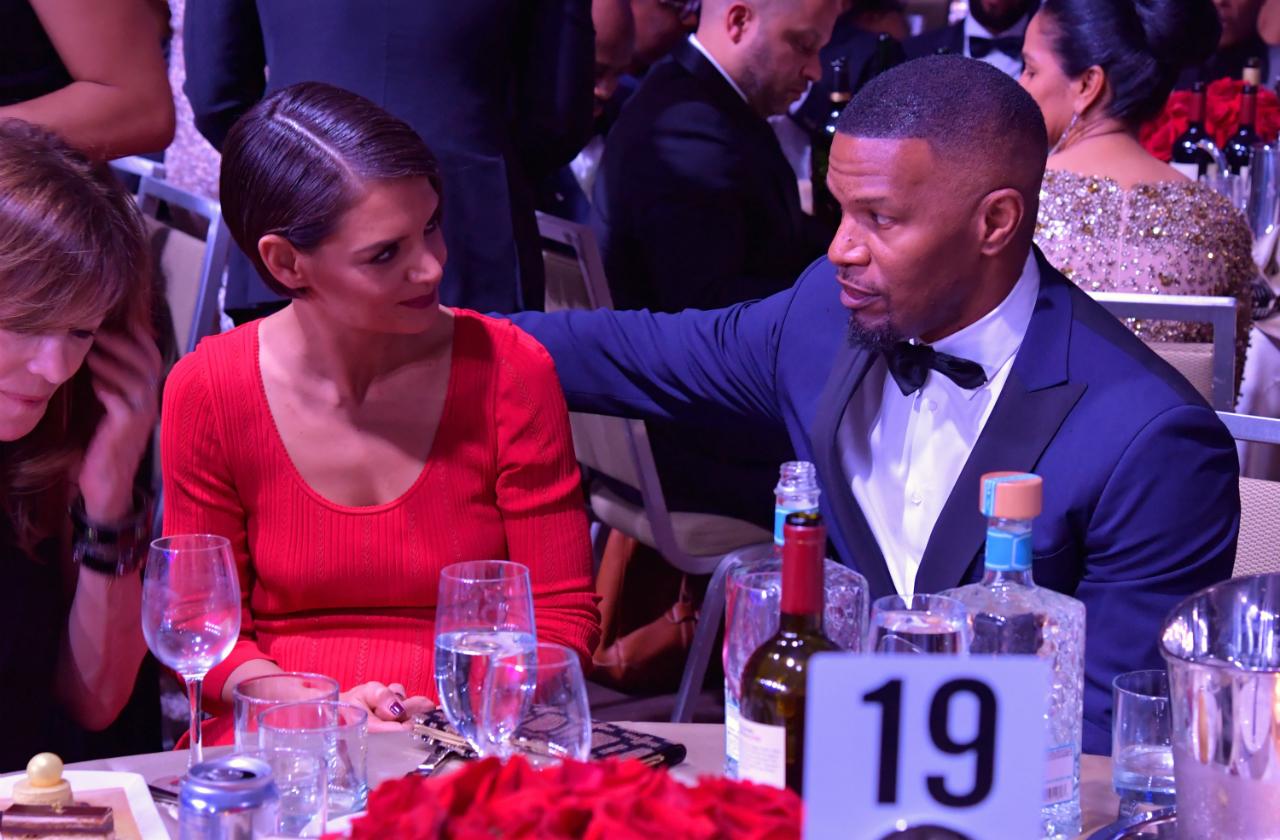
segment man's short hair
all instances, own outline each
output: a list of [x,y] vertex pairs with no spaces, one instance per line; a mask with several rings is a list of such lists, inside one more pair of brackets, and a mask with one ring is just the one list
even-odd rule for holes
[[985,170],[1010,181],[1003,185],[1038,190],[1048,152],[1047,132],[1042,114],[1034,99],[1007,75],[982,61],[956,56],[930,56],[905,63],[875,77],[859,91],[842,113],[837,125],[838,132],[857,138],[880,139],[923,139],[946,165]]

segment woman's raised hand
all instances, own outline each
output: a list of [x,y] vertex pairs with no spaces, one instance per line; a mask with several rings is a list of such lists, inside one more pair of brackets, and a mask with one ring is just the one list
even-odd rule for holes
[[93,522],[106,523],[117,521],[131,513],[134,478],[154,429],[159,408],[158,392],[163,363],[155,340],[145,328],[135,327],[126,333],[99,332],[87,360],[93,379],[93,390],[106,411],[87,447],[80,472],[79,483],[87,517]]

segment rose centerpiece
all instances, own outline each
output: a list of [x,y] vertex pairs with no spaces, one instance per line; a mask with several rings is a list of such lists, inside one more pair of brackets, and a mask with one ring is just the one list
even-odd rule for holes
[[519,756],[504,762],[492,758],[472,763],[457,772],[437,779],[413,776],[383,782],[369,797],[367,814],[352,822],[350,840],[381,840],[392,837],[402,840],[559,840],[566,838],[595,840],[800,840],[802,816],[801,799],[792,791],[709,777],[690,787],[680,783],[663,770],[635,761],[567,762],[537,769]]

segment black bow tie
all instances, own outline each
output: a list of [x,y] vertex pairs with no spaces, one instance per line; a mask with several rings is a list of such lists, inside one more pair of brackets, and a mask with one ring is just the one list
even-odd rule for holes
[[981,365],[969,360],[936,351],[928,345],[912,344],[904,341],[896,344],[883,352],[890,373],[904,395],[909,395],[917,391],[924,383],[930,370],[936,370],[949,378],[962,388],[973,390],[987,382],[987,377]]
[[1008,36],[993,38],[985,38],[978,36],[970,36],[968,40],[970,56],[976,59],[981,59],[990,54],[993,50],[1001,52],[1009,57],[1020,61],[1024,40],[1022,36]]

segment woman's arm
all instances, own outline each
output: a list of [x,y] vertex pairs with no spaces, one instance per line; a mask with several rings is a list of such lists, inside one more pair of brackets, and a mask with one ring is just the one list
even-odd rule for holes
[[566,406],[552,361],[544,349],[523,332],[511,328],[500,340],[508,345],[497,354],[501,368],[495,411],[498,466],[496,493],[505,528],[509,558],[530,568],[539,640],[561,643],[575,650],[588,667],[601,632],[592,581],[591,550],[577,464],[574,456]]
[[199,351],[183,358],[172,370],[165,388],[161,428],[161,446],[164,495],[164,534],[205,533],[225,536],[230,542],[235,556],[241,590],[242,610],[240,638],[229,657],[211,670],[204,681],[204,698],[207,710],[217,715],[227,711],[232,689],[238,680],[279,669],[257,646],[250,603],[256,577],[247,541],[246,524],[248,516],[234,484],[204,355]]
[[154,16],[142,0],[31,0],[33,8],[73,81],[70,85],[32,100],[0,108],[0,118],[11,117],[46,126],[86,153],[101,160],[164,149],[173,137],[175,121],[174,107]]
[[[97,524],[129,523],[147,511],[132,510],[136,475],[157,417],[157,389],[163,360],[148,329],[137,327],[128,334],[99,334],[87,359],[95,394],[104,412],[86,450],[76,479],[86,520]],[[133,690],[139,665],[146,650],[140,626],[141,582],[137,572],[117,577],[81,566],[77,573],[76,588],[56,672],[55,690],[59,700],[80,724],[93,731],[107,727],[120,712]]]
[[141,610],[141,574],[136,572],[117,578],[80,566],[76,588],[56,674],[55,689],[58,700],[76,721],[91,732],[103,729],[115,720],[131,695],[146,648],[139,621]]

